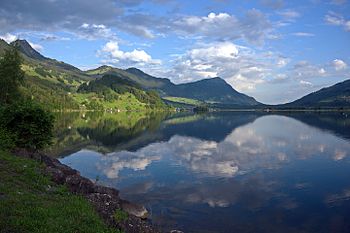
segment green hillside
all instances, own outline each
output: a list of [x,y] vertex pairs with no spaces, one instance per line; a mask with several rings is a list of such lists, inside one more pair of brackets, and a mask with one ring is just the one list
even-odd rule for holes
[[297,100],[287,104],[281,105],[279,107],[298,108],[302,107],[305,108],[333,108],[350,107],[350,79],[345,81],[341,82],[334,85],[309,94]]
[[94,98],[100,103],[109,108],[127,110],[137,110],[156,109],[165,108],[166,106],[155,91],[144,90],[136,83],[120,75],[116,75],[106,74],[100,78],[81,85],[78,89],[78,93],[83,94],[89,94],[94,93]]
[[[195,103],[204,103],[215,106],[226,107],[253,106],[261,105],[255,99],[244,94],[238,92],[234,89],[221,78],[211,78],[189,83],[181,84],[176,85],[166,78],[159,78],[151,76],[136,68],[130,68],[123,70],[107,66],[102,66],[98,68],[87,72],[88,74],[92,74],[96,77],[100,77],[104,74],[112,74],[119,75],[136,83],[141,87],[145,89],[150,89],[157,90],[161,97],[169,101],[176,103],[183,104],[183,100],[186,99],[191,100],[189,105],[198,105]],[[187,100],[185,104],[189,104]]]
[[[115,82],[113,87],[106,83],[108,78],[95,79],[103,76],[99,76],[99,70],[94,71],[84,72],[73,66],[50,58],[45,57],[31,47],[27,41],[23,40],[18,40],[8,44],[4,41],[0,39],[0,57],[5,51],[15,45],[19,49],[23,58],[22,68],[25,72],[25,81],[22,86],[21,89],[26,97],[36,100],[49,109],[55,110],[72,109],[103,110],[107,109],[132,110],[142,110],[166,107],[161,100],[155,93],[144,90],[129,78],[124,80],[131,80],[129,84]],[[90,87],[99,86],[99,88],[92,89],[86,88],[88,82]],[[105,88],[100,88],[101,84]],[[138,81],[142,80],[138,77]],[[118,88],[115,85],[120,85]],[[129,73],[123,72],[127,75]]]

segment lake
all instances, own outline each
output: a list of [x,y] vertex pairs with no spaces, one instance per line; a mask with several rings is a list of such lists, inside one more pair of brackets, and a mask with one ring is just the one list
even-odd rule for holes
[[178,229],[187,232],[335,232],[350,232],[350,113],[299,113],[267,114],[256,112],[218,112],[205,114],[127,113],[107,114],[81,113],[63,114],[57,115],[56,136],[53,146],[48,152],[57,157],[64,163],[80,171],[85,176],[101,184],[114,187],[120,190],[121,197],[144,205],[151,212],[151,222],[164,230]]

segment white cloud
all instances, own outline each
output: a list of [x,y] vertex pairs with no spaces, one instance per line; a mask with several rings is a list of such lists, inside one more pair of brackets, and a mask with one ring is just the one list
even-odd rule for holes
[[16,35],[8,33],[7,33],[3,35],[0,35],[0,38],[4,40],[8,43],[10,43],[18,39],[18,37]]
[[316,34],[305,32],[298,32],[290,34],[296,36],[301,37],[314,37],[315,35]]
[[101,38],[114,39],[116,39],[117,38],[115,33],[109,28],[102,24],[93,24],[83,23],[79,28],[77,34],[81,37],[89,40],[93,40]]
[[234,15],[231,15],[227,13],[211,13],[206,16],[201,17],[199,16],[189,16],[183,17],[175,21],[173,25],[177,32],[181,34],[200,36],[213,38],[228,39],[235,39],[242,38],[256,44],[262,43],[272,31],[272,25],[264,14],[258,10],[254,9],[247,11],[244,17],[238,18]]
[[299,83],[302,85],[307,86],[312,86],[312,83],[307,81],[302,80],[301,79]]
[[28,42],[32,48],[40,52],[43,50],[43,46],[42,45],[31,42]]
[[150,55],[143,50],[134,49],[133,51],[129,52],[125,52],[121,50],[120,50],[118,42],[114,41],[109,41],[109,42],[105,44],[103,48],[99,51],[99,54],[107,56],[108,60],[106,60],[106,62],[118,64],[123,65],[129,65],[136,64],[143,65],[147,64],[160,65],[161,61],[157,59],[153,59]]
[[335,12],[329,12],[325,17],[325,22],[331,25],[340,26],[341,26],[345,29],[343,30],[350,32],[350,20],[345,19],[342,15],[334,13]]
[[333,60],[332,65],[333,63],[334,68],[336,71],[343,70],[347,68],[347,64],[342,60],[338,59],[334,59],[336,60]]
[[215,43],[203,44],[198,44],[193,48],[181,55],[178,55],[173,62],[173,65],[171,70],[161,76],[172,77],[172,81],[177,83],[188,82],[210,77],[220,77],[224,79],[238,91],[247,92],[255,90],[256,86],[265,82],[267,77],[271,76],[272,70],[281,68],[287,65],[289,61],[289,59],[276,54],[272,52],[268,53],[257,53],[252,49],[229,42],[213,42]]
[[289,21],[293,21],[297,18],[301,16],[299,12],[295,11],[296,10],[286,9],[288,10],[279,11],[278,14],[284,18],[284,19]]
[[323,75],[324,73],[325,75],[326,71],[324,68],[320,68],[318,72],[319,72],[319,74]]

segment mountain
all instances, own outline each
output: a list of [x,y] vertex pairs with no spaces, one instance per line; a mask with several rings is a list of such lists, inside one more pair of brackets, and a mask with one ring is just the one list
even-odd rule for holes
[[[150,108],[162,108],[166,107],[156,92],[145,90],[133,80],[142,81],[142,78],[137,77],[133,77],[128,73],[118,69],[105,66],[98,69],[87,72],[81,70],[69,64],[45,57],[37,51],[25,40],[17,40],[9,44],[2,40],[0,42],[0,55],[4,54],[5,50],[15,46],[20,50],[23,59],[22,68],[25,73],[25,81],[21,88],[23,94],[28,98],[34,99],[50,109],[93,109],[97,110],[108,109],[131,110],[142,110]],[[99,74],[110,72],[113,74]]]
[[[119,107],[131,109],[136,106],[141,109],[147,106],[162,106],[161,102],[154,91],[156,91],[167,103],[176,104],[180,106],[191,106],[195,105],[208,104],[214,107],[223,107],[227,108],[236,107],[254,107],[260,105],[255,99],[239,92],[234,89],[221,78],[212,78],[184,84],[175,84],[166,78],[160,78],[152,76],[136,68],[120,69],[109,66],[102,66],[92,70],[83,71],[69,64],[52,59],[44,56],[37,51],[25,40],[17,40],[8,45],[5,41],[0,41],[0,56],[4,50],[13,46],[18,47],[24,59],[22,67],[26,75],[26,82],[23,87],[23,91],[26,95],[43,103],[49,107],[55,109],[70,108],[119,108]],[[133,101],[128,104],[128,99]]]
[[216,105],[225,106],[252,106],[261,104],[253,98],[239,92],[234,89],[224,80],[218,77],[214,78],[209,78],[194,82],[182,84],[177,85],[172,88],[167,88],[164,90],[168,95],[175,96],[183,97],[197,100]]
[[48,66],[53,66],[57,68],[61,68],[67,70],[74,71],[79,73],[82,75],[84,75],[82,71],[79,69],[69,64],[49,58],[45,57],[37,51],[34,49],[32,47],[26,40],[19,40],[18,38],[18,40],[11,42],[10,45],[15,46],[17,46],[22,53],[28,58],[32,59],[36,61],[39,61],[44,64]]
[[135,68],[129,68],[125,70],[120,69],[113,67],[104,65],[94,69],[86,71],[86,73],[95,77],[95,78],[99,78],[106,74],[109,74],[126,78],[131,80],[141,86],[142,88],[147,89],[160,89],[165,87],[166,86],[171,85],[169,86],[174,85],[169,79],[161,78],[157,78],[147,74],[140,70]]
[[10,45],[15,46],[17,46],[21,52],[27,56],[27,57],[38,60],[46,60],[47,58],[42,55],[34,49],[32,47],[26,40],[19,40],[18,38],[18,40],[11,42]]
[[148,90],[152,89],[157,90],[160,95],[171,103],[184,101],[188,103],[195,103],[210,104],[219,107],[244,107],[261,105],[255,99],[239,92],[234,89],[224,80],[220,78],[214,78],[204,79],[199,81],[176,85],[166,78],[158,78],[145,73],[137,68],[130,68],[123,70],[107,66],[102,66],[93,70],[87,71],[87,73],[100,77],[104,74],[112,74],[121,76],[132,80],[143,88]]
[[[93,80],[87,83],[81,84],[78,90],[78,93],[84,93],[88,94],[95,93],[98,97],[102,97],[103,101],[109,102],[110,107],[121,109],[119,108],[124,105],[130,102],[134,102],[132,108],[125,108],[128,110],[139,110],[159,108],[164,108],[166,107],[156,91],[146,90],[142,89],[138,84],[131,80],[120,75],[110,74],[105,74],[103,77]],[[134,100],[131,98],[135,98]]]
[[345,81],[341,82],[329,87],[323,88],[318,91],[309,94],[297,100],[287,104],[281,105],[279,107],[297,108],[301,107],[306,108],[331,108],[350,107],[350,79]]

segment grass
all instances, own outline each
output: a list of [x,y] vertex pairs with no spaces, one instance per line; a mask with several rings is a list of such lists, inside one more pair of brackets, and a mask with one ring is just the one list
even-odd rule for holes
[[78,232],[105,233],[119,232],[119,231],[108,228],[103,222],[94,210],[92,206],[82,197],[76,195],[70,194],[65,186],[53,184],[47,176],[42,174],[43,166],[34,160],[16,157],[6,152],[0,151],[0,233],[8,232],[15,233],[20,232],[47,233],[51,232],[60,233]]
[[187,98],[180,97],[176,97],[166,96],[168,97],[163,97],[163,99],[174,102],[179,103],[191,105],[200,105],[204,103],[200,101],[199,100]]
[[73,98],[81,105],[85,102],[89,102],[93,99],[97,100],[103,105],[104,109],[119,109],[123,111],[131,110],[136,111],[142,111],[146,110],[146,104],[143,103],[136,99],[136,98],[133,94],[129,93],[120,94],[118,99],[116,100],[111,101],[113,102],[104,101],[103,98],[99,98],[97,94],[93,93],[75,93],[74,95],[73,93]]
[[117,223],[118,222],[122,222],[128,219],[128,213],[120,209],[117,209],[114,215],[114,217]]

